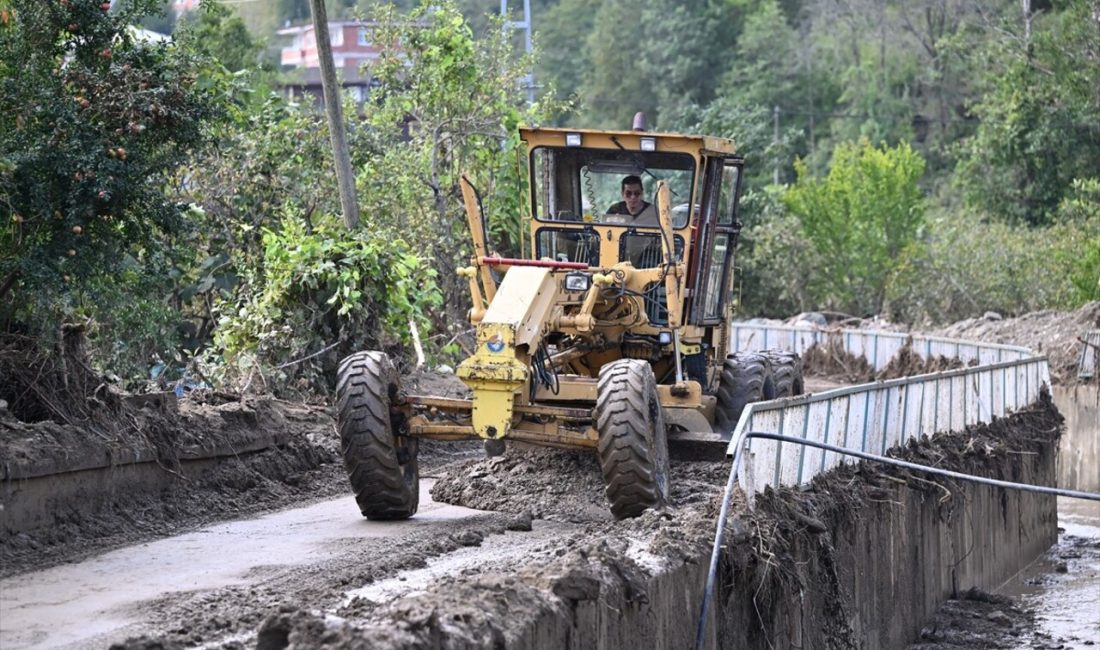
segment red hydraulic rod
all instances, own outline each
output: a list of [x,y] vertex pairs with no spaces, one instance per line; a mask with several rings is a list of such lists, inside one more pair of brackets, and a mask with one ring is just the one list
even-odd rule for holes
[[574,262],[566,262],[547,260],[534,260],[513,258],[487,257],[478,257],[479,264],[491,266],[518,266],[539,267],[557,269],[571,269],[582,270],[590,268],[586,263]]

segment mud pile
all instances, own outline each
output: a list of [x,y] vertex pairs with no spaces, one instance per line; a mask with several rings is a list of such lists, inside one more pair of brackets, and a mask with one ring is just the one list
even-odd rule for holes
[[882,370],[876,372],[864,357],[854,355],[845,350],[839,336],[828,336],[824,343],[814,344],[802,354],[804,373],[808,376],[822,377],[850,383],[862,383],[906,377],[955,369],[964,367],[964,363],[958,358],[950,358],[940,355],[925,359],[912,349],[912,339],[908,340]]
[[928,333],[940,336],[1023,346],[1049,357],[1051,378],[1056,383],[1072,383],[1076,381],[1077,365],[1082,346],[1078,339],[1089,329],[1100,329],[1100,302],[1093,301],[1072,312],[1041,311],[1010,318],[1002,318],[996,314],[965,320]]

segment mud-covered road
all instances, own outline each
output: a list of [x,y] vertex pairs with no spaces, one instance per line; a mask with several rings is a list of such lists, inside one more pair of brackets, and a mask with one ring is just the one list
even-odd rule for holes
[[[353,648],[452,647],[560,647],[521,636],[547,617],[569,617],[580,603],[619,596],[636,608],[659,594],[645,591],[648,577],[677,562],[707,555],[717,512],[717,501],[728,470],[726,463],[677,462],[672,467],[672,503],[668,509],[625,521],[614,521],[607,510],[595,458],[589,453],[512,449],[502,458],[484,459],[477,450],[465,457],[449,447],[432,452],[418,515],[409,521],[380,523],[361,518],[350,495],[317,500],[298,492],[301,504],[267,514],[199,527],[184,533],[118,548],[80,560],[10,576],[0,582],[0,648],[166,647]],[[820,496],[790,492],[768,501],[779,508],[782,522],[766,511],[743,517],[729,531],[740,571],[766,591],[777,586],[786,570],[765,578],[770,560],[753,556],[758,543],[784,545],[783,538],[811,528],[837,526],[824,512],[842,512],[897,487],[896,478],[886,481],[876,472],[849,471],[820,485]],[[1030,635],[1036,618],[1023,609],[997,604],[993,609],[1014,615],[1012,631]],[[692,630],[695,607],[684,607],[679,624]],[[318,469],[337,481],[343,478],[340,466],[331,464]],[[968,647],[926,639],[921,649]],[[953,456],[963,446],[935,447],[936,455]],[[770,527],[779,539],[756,537]],[[990,432],[987,442],[1003,439],[1003,432]],[[858,647],[841,639],[836,647]]]
[[[0,629],[0,648],[102,646],[134,636],[170,633],[184,642],[204,642],[249,635],[256,621],[283,604],[312,602],[336,610],[355,597],[379,603],[403,595],[436,572],[460,570],[475,563],[464,562],[456,547],[487,542],[506,551],[492,556],[495,561],[508,561],[553,537],[569,533],[569,524],[541,522],[522,535],[501,530],[514,524],[502,517],[431,501],[428,492],[432,481],[425,481],[421,508],[415,519],[403,522],[371,522],[359,517],[350,497],[332,499],[255,518],[216,525],[185,534],[117,550],[80,562],[15,576],[0,582],[0,600],[4,613]],[[355,580],[360,573],[367,580],[386,573],[385,561],[393,562],[392,570],[412,568],[450,550],[444,567],[414,571],[397,579],[374,582],[366,589]],[[209,629],[187,630],[191,611],[208,609],[213,615]]]
[[[329,624],[346,635],[345,620],[354,620],[358,628],[370,626],[376,612],[392,627],[394,602],[446,584],[468,582],[472,576],[507,576],[540,571],[540,560],[551,561],[610,545],[644,563],[649,556],[645,550],[675,518],[690,519],[703,536],[711,532],[693,520],[699,516],[691,505],[710,499],[720,489],[726,468],[720,463],[682,463],[675,497],[683,512],[650,513],[632,522],[615,522],[607,510],[595,458],[589,454],[540,450],[512,450],[503,459],[455,461],[433,473],[445,478],[422,480],[420,512],[412,519],[398,522],[371,522],[361,518],[350,495],[327,499],[254,518],[216,524],[179,535],[120,548],[87,559],[11,576],[0,581],[0,647],[7,649],[41,647],[103,647],[129,639],[135,648],[151,638],[168,645],[249,646],[298,617]],[[592,589],[586,578],[554,575],[551,588],[568,595],[570,589]],[[432,491],[455,501],[479,501],[496,513],[433,502]],[[522,611],[524,597],[512,593],[507,608]],[[415,612],[396,612],[398,620],[416,620]],[[560,483],[546,484],[550,472]],[[620,567],[628,573],[639,567]]]
[[[239,403],[187,405],[165,427],[166,436],[150,441],[119,440],[115,447],[147,446],[162,452],[165,440],[198,430],[234,442],[246,431],[280,430],[288,440],[267,451],[231,458],[201,477],[187,476],[160,492],[116,494],[92,512],[77,505],[55,511],[52,526],[0,538],[0,648],[71,647],[175,648],[369,648],[591,647],[569,634],[595,617],[636,615],[655,629],[637,629],[634,639],[676,627],[674,638],[691,638],[700,588],[729,465],[725,462],[672,462],[670,506],[621,522],[611,518],[594,454],[511,447],[503,457],[485,459],[479,445],[428,442],[421,448],[422,506],[410,521],[378,523],[361,518],[347,487],[330,409],[244,400]],[[829,648],[859,647],[849,626],[854,608],[838,593],[837,550],[855,527],[873,528],[876,517],[897,517],[902,500],[944,512],[968,507],[957,486],[945,487],[910,475],[851,466],[815,482],[814,491],[784,490],[750,513],[738,502],[729,529],[723,581],[753,597],[727,625],[758,628],[752,641],[725,641],[727,647],[782,647],[778,638],[794,616],[830,636]],[[970,431],[962,438],[920,442],[904,452],[917,461],[983,473],[1052,452],[1058,416],[1047,409],[1035,409],[1018,422]],[[1040,631],[1041,603],[991,601],[978,594],[973,599],[986,618],[947,612],[947,622],[913,642],[920,648],[1003,647],[986,628],[975,630],[980,644],[951,645],[974,630],[937,635],[948,626],[986,619],[1005,629],[1000,613],[1010,612],[1012,639],[1045,637],[1056,648],[1062,634],[1082,643],[1079,631]],[[0,410],[3,456],[35,460],[84,438],[81,431],[48,422],[23,423]],[[659,579],[667,567],[685,568],[691,579],[670,586]],[[806,382],[811,392],[834,388],[836,376]],[[639,645],[601,637],[596,645],[611,648]],[[1071,577],[1083,565],[1067,559]]]

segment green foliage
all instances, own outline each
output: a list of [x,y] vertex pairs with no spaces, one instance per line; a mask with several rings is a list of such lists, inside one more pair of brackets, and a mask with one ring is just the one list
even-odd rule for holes
[[561,107],[550,98],[529,107],[519,84],[530,69],[530,61],[517,53],[498,25],[478,40],[453,2],[439,5],[423,5],[406,16],[398,16],[391,6],[379,6],[373,13],[377,24],[371,36],[383,49],[372,70],[380,86],[363,109],[372,144],[364,148],[357,176],[363,214],[370,215],[372,226],[404,237],[416,249],[432,257],[446,298],[447,311],[439,315],[438,327],[450,326],[463,320],[468,302],[466,283],[457,281],[454,270],[468,260],[472,249],[458,182],[465,172],[479,191],[490,231],[490,247],[504,254],[519,254],[525,247],[526,230],[522,221],[527,193],[517,126],[542,122]]
[[798,220],[804,233],[822,260],[822,264],[809,280],[811,293],[821,307],[862,315],[878,313],[882,307],[891,270],[905,249],[913,241],[924,221],[923,197],[917,184],[924,170],[924,160],[906,144],[879,148],[865,141],[836,147],[828,174],[823,180],[810,177],[803,163],[795,164],[800,178],[784,196],[784,204]]
[[[319,227],[308,232],[300,215],[285,215],[277,229],[263,229],[263,266],[247,269],[238,295],[218,306],[220,317],[215,342],[225,355],[227,377],[278,365],[280,385],[294,378],[304,378],[318,389],[326,389],[325,378],[333,376],[339,359],[355,350],[410,343],[409,322],[414,319],[426,330],[428,314],[441,305],[435,286],[434,273],[404,242],[362,229],[349,233],[339,225]],[[310,358],[307,363],[289,363],[331,347],[333,351]],[[325,222],[340,224],[335,216]]]
[[981,121],[976,133],[961,146],[957,180],[970,205],[1017,224],[1048,224],[1076,178],[1096,177],[1100,164],[1100,86],[1100,23],[1096,18],[1096,5],[1089,0],[1070,0],[1062,11],[1034,15],[1030,39],[1019,17],[1002,21],[976,49],[976,69],[983,71],[980,78],[982,94],[971,108]]
[[[714,0],[696,0],[671,4],[654,0],[612,0],[598,4],[588,33],[571,33],[572,47],[565,46],[574,58],[568,65],[566,87],[572,87],[580,71],[579,98],[585,110],[582,116],[584,126],[621,129],[629,129],[634,112],[645,111],[650,125],[669,130],[694,105],[704,105],[713,99],[718,80],[733,61],[730,52],[736,30],[732,28],[739,11],[733,3]],[[581,29],[585,24],[574,16],[570,23]],[[577,7],[580,12],[593,9]]]
[[0,28],[0,301],[0,321],[36,334],[54,332],[62,319],[91,319],[113,332],[118,314],[132,310],[127,291],[138,287],[159,294],[174,259],[191,254],[181,207],[164,193],[166,178],[187,156],[207,143],[206,125],[219,118],[228,98],[223,80],[209,75],[201,57],[174,44],[138,41],[129,25],[158,3],[144,0],[127,3],[113,13],[108,3],[85,0],[42,1],[15,0],[5,6]]
[[782,200],[785,188],[773,185],[762,190],[749,190],[742,199],[741,212],[745,224],[738,250],[738,274],[736,278],[736,289],[741,295],[738,317],[762,316],[769,317],[784,317],[799,312],[817,309],[816,296],[811,294],[812,280],[824,265],[824,261],[803,232],[799,220],[784,208]]
[[928,235],[921,244],[910,249],[899,264],[888,291],[888,311],[892,317],[909,322],[949,322],[991,311],[1012,315],[1043,309],[1072,309],[1097,296],[1097,283],[1100,279],[1097,253],[1100,249],[1100,218],[1094,216],[1085,221],[1035,228],[984,221],[968,212],[937,216],[929,222]]
[[1073,288],[1068,304],[1072,308],[1089,301],[1100,300],[1100,179],[1073,182],[1072,194],[1063,199],[1057,214],[1055,232],[1060,232],[1067,243],[1060,248],[1057,260],[1062,267],[1070,269],[1069,280]]
[[184,14],[177,23],[175,36],[180,45],[207,58],[216,60],[230,72],[261,69],[271,72],[273,67],[264,58],[264,46],[262,42],[254,38],[248,30],[243,19],[232,10],[215,2],[204,2],[199,10]]
[[360,205],[361,230],[343,234],[325,118],[311,105],[297,106],[275,96],[238,115],[215,149],[195,160],[185,174],[188,197],[202,208],[194,218],[203,225],[198,243],[210,263],[200,269],[180,270],[189,307],[198,323],[216,319],[215,344],[227,354],[226,380],[286,364],[335,342],[337,347],[304,363],[283,367],[271,387],[281,390],[298,378],[317,386],[339,357],[357,349],[407,342],[409,317],[415,314],[422,336],[462,322],[468,303],[466,283],[458,283],[453,270],[470,256],[470,239],[457,183],[465,170],[481,193],[494,249],[519,254],[526,235],[519,218],[526,198],[525,178],[520,167],[518,123],[538,120],[548,105],[527,107],[519,83],[530,62],[517,56],[498,25],[479,41],[452,3],[400,14],[390,5],[373,9],[372,39],[383,49],[371,72],[380,85],[362,106],[346,100],[347,134]]

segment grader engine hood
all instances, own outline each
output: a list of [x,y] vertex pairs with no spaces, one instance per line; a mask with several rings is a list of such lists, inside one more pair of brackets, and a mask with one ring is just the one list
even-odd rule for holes
[[477,434],[485,439],[500,439],[511,431],[515,393],[527,385],[530,373],[530,355],[539,344],[554,305],[557,289],[551,269],[534,267],[513,267],[506,274],[484,316],[476,328],[477,347],[473,355],[459,365],[456,373],[473,392],[472,424]]

